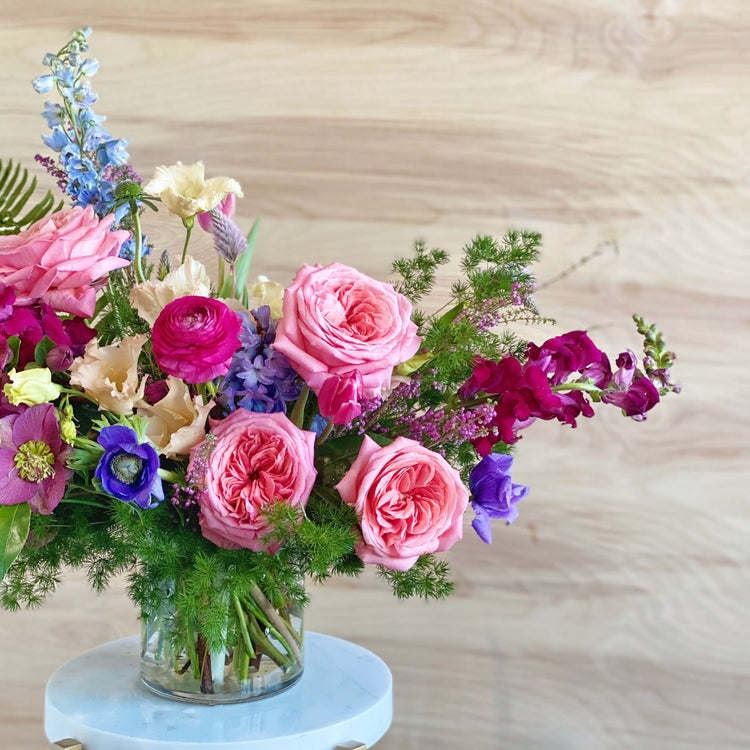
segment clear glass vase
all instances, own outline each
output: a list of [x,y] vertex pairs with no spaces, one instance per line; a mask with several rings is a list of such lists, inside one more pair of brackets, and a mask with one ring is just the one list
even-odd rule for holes
[[216,646],[216,606],[212,607],[214,644],[207,636],[209,629],[199,616],[189,625],[176,606],[175,583],[164,584],[164,595],[158,610],[142,615],[141,660],[140,673],[143,684],[157,694],[179,701],[207,704],[237,703],[266,697],[291,687],[302,676],[304,660],[303,639],[303,608],[281,596],[272,603],[255,584],[247,596],[240,597],[217,593],[215,597],[220,598],[219,611],[226,611],[226,625],[222,618],[219,623],[222,645]]

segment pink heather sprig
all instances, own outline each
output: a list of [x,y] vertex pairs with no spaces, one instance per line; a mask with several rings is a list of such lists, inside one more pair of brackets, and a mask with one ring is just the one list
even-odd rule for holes
[[[429,448],[448,443],[460,443],[485,437],[493,431],[491,424],[494,416],[494,404],[485,403],[472,408],[460,407],[456,409],[429,409],[421,413],[407,413],[396,419],[393,429],[394,432],[418,441],[424,446]],[[445,453],[444,449],[440,451],[441,455]]]
[[174,506],[189,509],[198,505],[198,499],[204,490],[203,478],[209,467],[209,462],[216,440],[213,434],[208,433],[200,446],[194,450],[193,456],[183,484],[177,483],[173,484],[173,496],[171,501]]
[[55,179],[59,188],[63,191],[65,191],[68,183],[68,176],[63,170],[59,168],[56,162],[50,157],[45,157],[37,153],[34,158],[34,159],[43,166],[48,173]]
[[[487,298],[478,304],[467,304],[456,317],[456,322],[466,320],[476,329],[486,333],[495,327],[508,321],[509,312],[504,309],[510,306],[517,307],[532,307],[535,311],[536,307],[532,298],[535,286],[532,282],[516,282],[511,285],[510,296],[506,299]],[[516,318],[518,313],[513,313],[511,317]]]

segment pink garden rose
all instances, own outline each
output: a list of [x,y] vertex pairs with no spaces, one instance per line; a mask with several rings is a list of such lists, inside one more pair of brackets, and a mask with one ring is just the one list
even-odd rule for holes
[[376,397],[389,387],[394,366],[411,358],[418,350],[421,340],[417,335],[417,327],[411,320],[412,305],[389,284],[376,281],[345,265],[334,263],[325,267],[304,265],[298,272],[292,285],[285,290],[282,315],[273,347],[283,353],[313,391],[317,394],[329,375],[346,377],[358,369],[362,377],[364,398]]
[[182,379],[189,383],[204,383],[227,373],[234,353],[241,345],[239,334],[242,327],[242,321],[238,314],[218,300],[201,296],[185,296],[177,299],[166,305],[157,318],[152,329],[153,353],[159,367],[168,374]]
[[40,300],[59,312],[68,313],[85,318],[94,315],[97,289],[102,285],[110,272],[128,265],[130,261],[117,256],[121,246],[131,234],[123,230],[109,231],[115,216],[110,215],[101,220],[96,217],[92,207],[65,209],[38,221],[17,235],[0,236],[0,283],[13,287],[16,293],[16,305],[26,305]]
[[200,520],[203,536],[221,547],[229,549],[243,548],[274,553],[279,547],[264,538],[272,531],[263,512],[271,503],[282,501],[290,506],[303,508],[306,504],[316,478],[316,471],[313,464],[315,434],[298,428],[282,413],[260,413],[239,409],[222,420],[212,423],[210,453],[206,459],[206,442],[192,449],[187,475],[200,473],[203,490],[199,495]]
[[411,439],[399,437],[388,446],[381,447],[366,435],[358,456],[336,488],[344,501],[355,509],[360,523],[362,542],[357,545],[356,552],[364,562],[380,564],[390,569],[404,571],[412,567],[420,555],[446,550],[462,537],[462,518],[468,502],[469,494],[458,473],[444,458]]

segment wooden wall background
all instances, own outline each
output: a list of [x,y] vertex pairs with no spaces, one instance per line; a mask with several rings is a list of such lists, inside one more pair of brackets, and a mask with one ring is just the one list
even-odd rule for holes
[[[486,547],[471,533],[449,553],[458,589],[446,604],[398,603],[373,577],[314,590],[308,627],[365,644],[389,662],[395,678],[395,721],[377,750],[517,749],[728,750],[750,746],[750,623],[748,519],[748,292],[750,220],[750,6],[743,0],[538,0],[386,0],[298,0],[45,3],[4,3],[0,20],[0,155],[31,163],[41,146],[43,100],[29,86],[45,53],[59,49],[76,26],[93,25],[92,54],[102,62],[95,84],[112,134],[131,139],[132,164],[147,178],[156,165],[204,159],[210,174],[233,175],[246,188],[239,221],[264,216],[255,270],[287,283],[301,262],[344,261],[380,278],[417,237],[455,252],[476,232],[500,234],[511,225],[541,230],[547,251],[537,273],[542,283],[599,246],[610,248],[579,272],[540,291],[537,302],[566,329],[584,327],[613,353],[638,343],[628,317],[635,310],[660,323],[679,358],[676,371],[685,389],[640,425],[605,411],[574,431],[555,424],[534,425],[518,447],[514,478],[533,487],[514,527],[496,527],[494,545]],[[0,613],[0,748],[41,748],[44,682],[59,665],[92,645],[136,632],[136,616],[120,586],[98,598],[72,573],[41,612]],[[161,248],[181,244],[175,223],[150,226]]]

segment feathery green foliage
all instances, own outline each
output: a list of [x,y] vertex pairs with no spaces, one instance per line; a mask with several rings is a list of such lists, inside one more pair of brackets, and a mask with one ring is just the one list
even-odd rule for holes
[[446,598],[453,591],[454,585],[448,580],[449,570],[448,563],[432,555],[422,555],[410,569],[405,571],[389,570],[379,565],[379,576],[390,584],[395,595],[400,599],[405,599],[415,597],[441,599]]
[[29,174],[27,169],[22,170],[20,164],[14,165],[13,160],[8,160],[5,164],[0,158],[0,236],[16,234],[45,216],[61,209],[63,205],[62,199],[56,204],[52,193],[48,190],[44,196],[22,214],[36,189],[37,180],[34,176],[29,182]]

